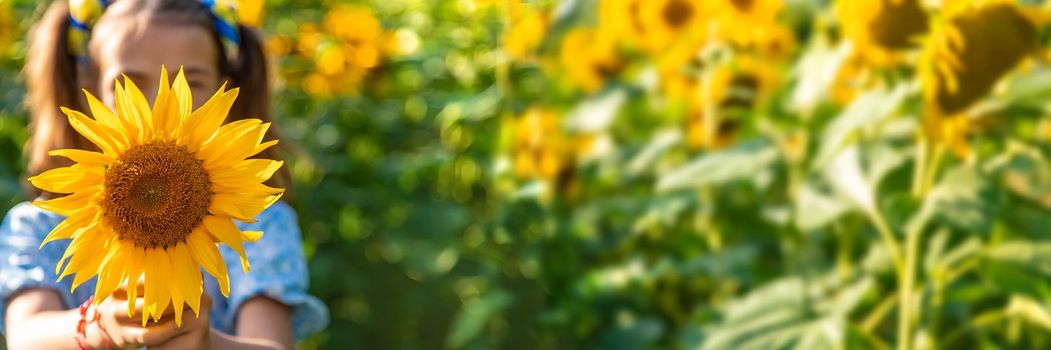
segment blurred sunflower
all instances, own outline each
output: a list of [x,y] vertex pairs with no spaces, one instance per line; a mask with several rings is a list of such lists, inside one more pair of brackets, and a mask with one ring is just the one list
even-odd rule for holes
[[521,60],[528,58],[544,39],[549,22],[548,15],[542,11],[531,7],[525,7],[525,8],[511,15],[509,26],[503,37],[503,45],[506,52],[512,59]]
[[540,179],[552,185],[552,190],[572,194],[574,186],[574,167],[578,158],[590,150],[593,138],[581,135],[569,135],[564,131],[561,118],[554,110],[538,107],[531,107],[515,119],[513,127],[513,160],[515,176],[521,179]]
[[784,0],[720,0],[711,1],[718,26],[718,36],[732,44],[740,46],[750,46],[768,42],[778,39],[783,40],[786,30],[777,26],[776,19],[784,6]]
[[72,289],[98,275],[95,296],[96,306],[121,285],[127,285],[129,317],[133,313],[140,277],[144,301],[143,326],[150,317],[158,321],[169,305],[173,306],[176,323],[181,324],[184,303],[198,314],[202,289],[202,268],[217,279],[223,295],[229,295],[229,282],[225,264],[217,249],[216,243],[225,243],[239,253],[244,271],[250,269],[242,242],[259,240],[263,232],[240,231],[231,220],[250,222],[261,212],[279,199],[284,190],[262,184],[282,165],[281,161],[248,158],[273,145],[278,141],[261,142],[270,125],[257,119],[246,119],[222,125],[238,93],[237,88],[226,92],[221,88],[201,107],[193,112],[190,89],[181,69],[170,86],[166,72],[162,68],[160,88],[152,111],[138,86],[125,77],[125,85],[116,84],[116,114],[88,92],[86,97],[94,119],[80,112],[62,108],[72,127],[98,147],[101,152],[72,149],[52,150],[51,155],[69,158],[75,162],[73,166],[51,169],[28,180],[43,191],[70,195],[33,203],[39,207],[68,217],[48,234],[40,245],[59,239],[73,239],[55,268],[62,270],[60,278],[74,274]]
[[247,26],[254,28],[260,28],[263,22],[265,11],[265,0],[237,0],[237,14],[239,22]]
[[778,67],[767,62],[759,57],[751,55],[739,56],[732,64],[725,64],[707,69],[698,81],[683,83],[681,93],[670,92],[668,96],[683,98],[686,102],[686,134],[687,146],[692,150],[724,148],[734,142],[738,121],[728,118],[730,111],[749,111],[768,100],[780,82],[782,74]]
[[901,51],[919,47],[919,37],[926,33],[929,25],[928,16],[920,4],[920,0],[841,0],[836,3],[834,11],[843,31],[843,35],[853,44],[856,57],[863,58],[869,65],[884,66],[898,61]]
[[[634,5],[629,2],[625,2],[629,11],[634,11],[633,5],[637,7],[640,45],[651,53],[659,54],[672,45],[680,41],[705,41],[707,26],[710,19],[711,9],[706,6],[707,1],[695,0],[657,0],[641,1]],[[623,26],[632,21],[625,19],[619,19]]]
[[958,155],[965,156],[967,148],[956,143],[965,142],[963,135],[967,133],[967,123],[961,120],[966,109],[991,91],[997,82],[1026,58],[1038,53],[1038,23],[1031,11],[1006,0],[955,2],[945,8],[943,20],[934,23],[931,35],[923,49],[920,60],[919,73],[923,84],[924,98],[927,105],[923,122],[926,137],[933,142],[947,144],[957,151]]
[[617,75],[623,67],[623,63],[618,55],[615,38],[609,36],[590,28],[576,28],[567,33],[563,40],[560,52],[560,60],[562,67],[574,85],[587,92],[593,92],[602,88],[608,80]]
[[637,47],[639,42],[644,38],[640,35],[643,29],[640,16],[641,0],[604,0],[599,2],[598,7],[598,31],[606,35],[618,38],[617,42],[622,45],[630,47]]
[[846,57],[835,72],[835,76],[828,89],[828,96],[831,101],[841,106],[850,103],[860,92],[866,88],[864,84],[867,78],[866,71],[865,58],[853,54]]
[[304,91],[314,96],[325,97],[355,94],[373,68],[377,67],[381,62],[384,50],[388,49],[390,37],[386,36],[379,21],[367,7],[344,5],[335,8],[326,14],[320,27],[311,23],[302,24],[298,29],[294,46],[290,41],[272,40],[271,44],[275,52],[294,49],[298,56],[312,61],[314,69],[302,77],[292,77],[301,82]]

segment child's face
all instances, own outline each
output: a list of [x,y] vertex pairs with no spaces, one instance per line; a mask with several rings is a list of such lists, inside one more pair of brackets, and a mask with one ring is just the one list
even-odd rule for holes
[[204,28],[197,26],[176,25],[160,23],[152,23],[147,25],[141,33],[108,36],[116,39],[102,42],[96,54],[99,71],[98,93],[102,101],[111,108],[115,107],[114,80],[125,74],[139,87],[151,103],[155,98],[158,88],[161,66],[166,66],[170,73],[169,79],[173,79],[180,66],[184,69],[187,80],[192,92],[194,108],[198,108],[218,89],[221,79],[217,65],[219,54],[210,33]]

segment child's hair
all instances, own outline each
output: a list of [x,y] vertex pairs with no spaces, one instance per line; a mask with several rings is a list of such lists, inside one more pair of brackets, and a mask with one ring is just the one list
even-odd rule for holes
[[[70,14],[67,0],[58,0],[53,2],[40,21],[33,29],[25,66],[31,122],[29,127],[30,137],[26,151],[28,160],[27,173],[32,176],[53,168],[70,165],[67,159],[47,155],[50,150],[69,148],[97,150],[88,140],[76,133],[59,107],[85,111],[86,101],[81,89],[97,92],[97,66],[92,60],[79,63],[69,48]],[[220,56],[218,63],[220,75],[230,78],[228,87],[240,87],[239,97],[233,105],[228,121],[250,118],[257,118],[270,123],[270,84],[269,69],[261,36],[255,29],[237,24],[240,40],[236,62],[228,59],[214,25],[211,12],[197,1],[179,0],[119,0],[109,6],[99,20],[97,26],[110,26],[122,33],[131,34],[147,21],[202,26],[211,33]],[[286,188],[286,199],[290,191],[290,181],[287,167],[282,167],[267,184]],[[280,159],[276,148],[272,147],[262,152],[259,158]],[[269,130],[267,139],[277,139],[277,128],[273,124]],[[31,198],[42,194],[39,190],[28,186]]]

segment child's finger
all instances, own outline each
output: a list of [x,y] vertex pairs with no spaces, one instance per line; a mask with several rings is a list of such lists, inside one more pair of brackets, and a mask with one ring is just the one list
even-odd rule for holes
[[153,346],[162,344],[172,338],[188,331],[189,329],[184,327],[182,328],[178,327],[172,319],[157,323],[150,323],[145,327],[122,327],[122,336],[126,343],[142,346]]
[[[116,299],[126,300],[128,295],[127,292],[127,283],[122,283],[110,296]],[[137,279],[137,284],[138,296],[142,297],[144,282],[144,278]]]

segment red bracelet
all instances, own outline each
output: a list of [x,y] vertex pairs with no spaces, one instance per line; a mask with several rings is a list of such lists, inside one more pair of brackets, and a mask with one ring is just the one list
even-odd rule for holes
[[84,343],[86,339],[86,331],[87,321],[86,316],[88,308],[93,301],[93,296],[87,300],[80,305],[79,308],[80,319],[79,320],[76,329],[75,340],[79,350],[88,350]]
[[84,343],[87,338],[86,333],[87,325],[93,322],[97,323],[104,346],[108,349],[113,348],[112,343],[110,342],[108,333],[102,328],[101,322],[98,322],[100,318],[99,314],[96,309],[91,319],[88,320],[87,315],[87,311],[94,299],[92,295],[91,297],[79,306],[80,319],[77,326],[75,338],[77,345],[80,350],[88,350],[87,346]]

